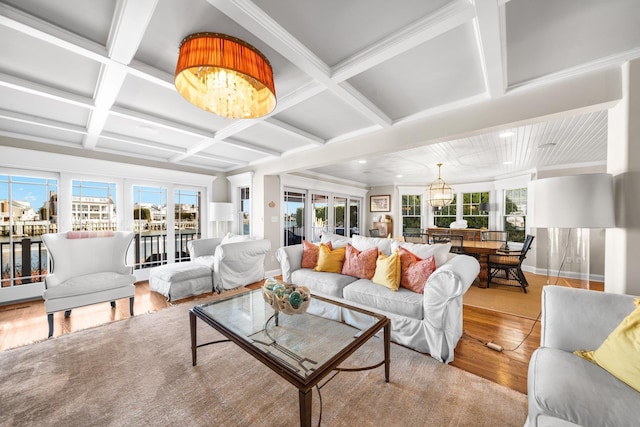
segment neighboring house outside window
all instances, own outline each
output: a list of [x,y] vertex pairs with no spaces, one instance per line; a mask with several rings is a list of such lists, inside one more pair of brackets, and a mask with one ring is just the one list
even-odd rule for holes
[[524,242],[526,231],[527,199],[527,188],[519,188],[513,189],[505,190],[504,197],[504,210],[503,214],[504,222],[504,230],[508,232],[508,240],[514,242]]
[[116,198],[116,184],[105,182],[72,180],[72,229],[75,231],[101,231],[106,230],[117,231],[116,203],[114,201]]
[[174,200],[175,230],[176,245],[175,249],[176,253],[175,261],[189,261],[189,257],[187,245],[188,241],[199,237],[201,233],[201,193],[197,191],[185,189],[174,189]]
[[4,175],[0,175],[0,289],[29,284],[43,281],[48,271],[46,248],[39,237],[43,234],[57,232],[57,204],[58,180],[50,178]]

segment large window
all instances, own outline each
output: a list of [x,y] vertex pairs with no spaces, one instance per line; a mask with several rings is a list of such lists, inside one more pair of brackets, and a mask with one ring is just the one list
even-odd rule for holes
[[200,210],[201,192],[192,190],[176,189],[174,192],[174,202],[175,208],[174,213],[175,217],[176,243],[176,261],[188,261],[189,257],[187,245],[188,241],[200,236],[201,231],[201,208]]
[[43,233],[57,232],[57,179],[18,176],[0,175],[0,287],[5,288],[43,281],[48,271],[46,249],[40,238]]
[[116,187],[114,183],[72,180],[72,229],[76,231],[80,230],[85,231],[111,230],[115,231],[117,228],[116,205],[114,201],[116,194]]
[[518,188],[518,189],[505,190],[504,211],[503,215],[504,219],[504,230],[508,232],[508,237],[509,241],[518,242],[524,242],[526,226],[527,202],[527,188]]
[[454,194],[454,198],[451,204],[447,206],[438,209],[434,209],[434,226],[444,228],[449,228],[451,223],[457,220],[457,196]]
[[301,243],[305,235],[305,213],[306,193],[299,191],[290,191],[286,190],[284,193],[283,212],[284,210],[284,245],[287,246]]
[[473,193],[463,193],[463,219],[467,221],[468,228],[473,228],[477,229],[484,228],[488,228],[489,222],[488,212],[480,210],[480,205],[489,202],[489,192],[475,192]]
[[402,195],[402,233],[418,233],[421,231],[422,199],[422,195]]

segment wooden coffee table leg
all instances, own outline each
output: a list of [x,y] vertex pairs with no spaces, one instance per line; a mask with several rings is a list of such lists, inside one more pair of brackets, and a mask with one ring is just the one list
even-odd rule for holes
[[311,427],[312,409],[312,388],[306,391],[299,390],[299,396],[300,418],[300,427]]

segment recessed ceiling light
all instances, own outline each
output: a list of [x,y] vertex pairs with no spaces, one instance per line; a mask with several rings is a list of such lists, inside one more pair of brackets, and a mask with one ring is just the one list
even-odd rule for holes
[[539,145],[538,148],[548,148],[556,146],[557,144],[553,142],[547,142],[549,143],[544,143]]
[[400,174],[399,174],[395,176],[397,177],[395,178],[401,178],[404,176]]
[[150,126],[143,125],[139,125],[135,127],[140,131],[147,133],[156,133],[157,131],[156,129]]
[[363,164],[367,163],[367,160],[359,160],[358,163]]
[[506,131],[499,134],[499,137],[504,138],[506,138],[515,135],[515,132],[511,131]]
[[511,161],[505,161],[504,160],[503,165],[510,165],[514,163]]

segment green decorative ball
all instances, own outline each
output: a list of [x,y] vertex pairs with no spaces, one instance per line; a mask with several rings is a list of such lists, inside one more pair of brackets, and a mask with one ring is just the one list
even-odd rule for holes
[[289,302],[291,306],[295,309],[299,308],[303,301],[303,298],[300,292],[296,291],[293,291],[289,296]]
[[276,279],[272,278],[267,278],[265,281],[264,285],[266,289],[272,291],[275,285],[279,284],[279,283]]
[[274,294],[281,298],[285,293],[286,288],[284,284],[280,283],[278,283],[273,286],[272,290]]

